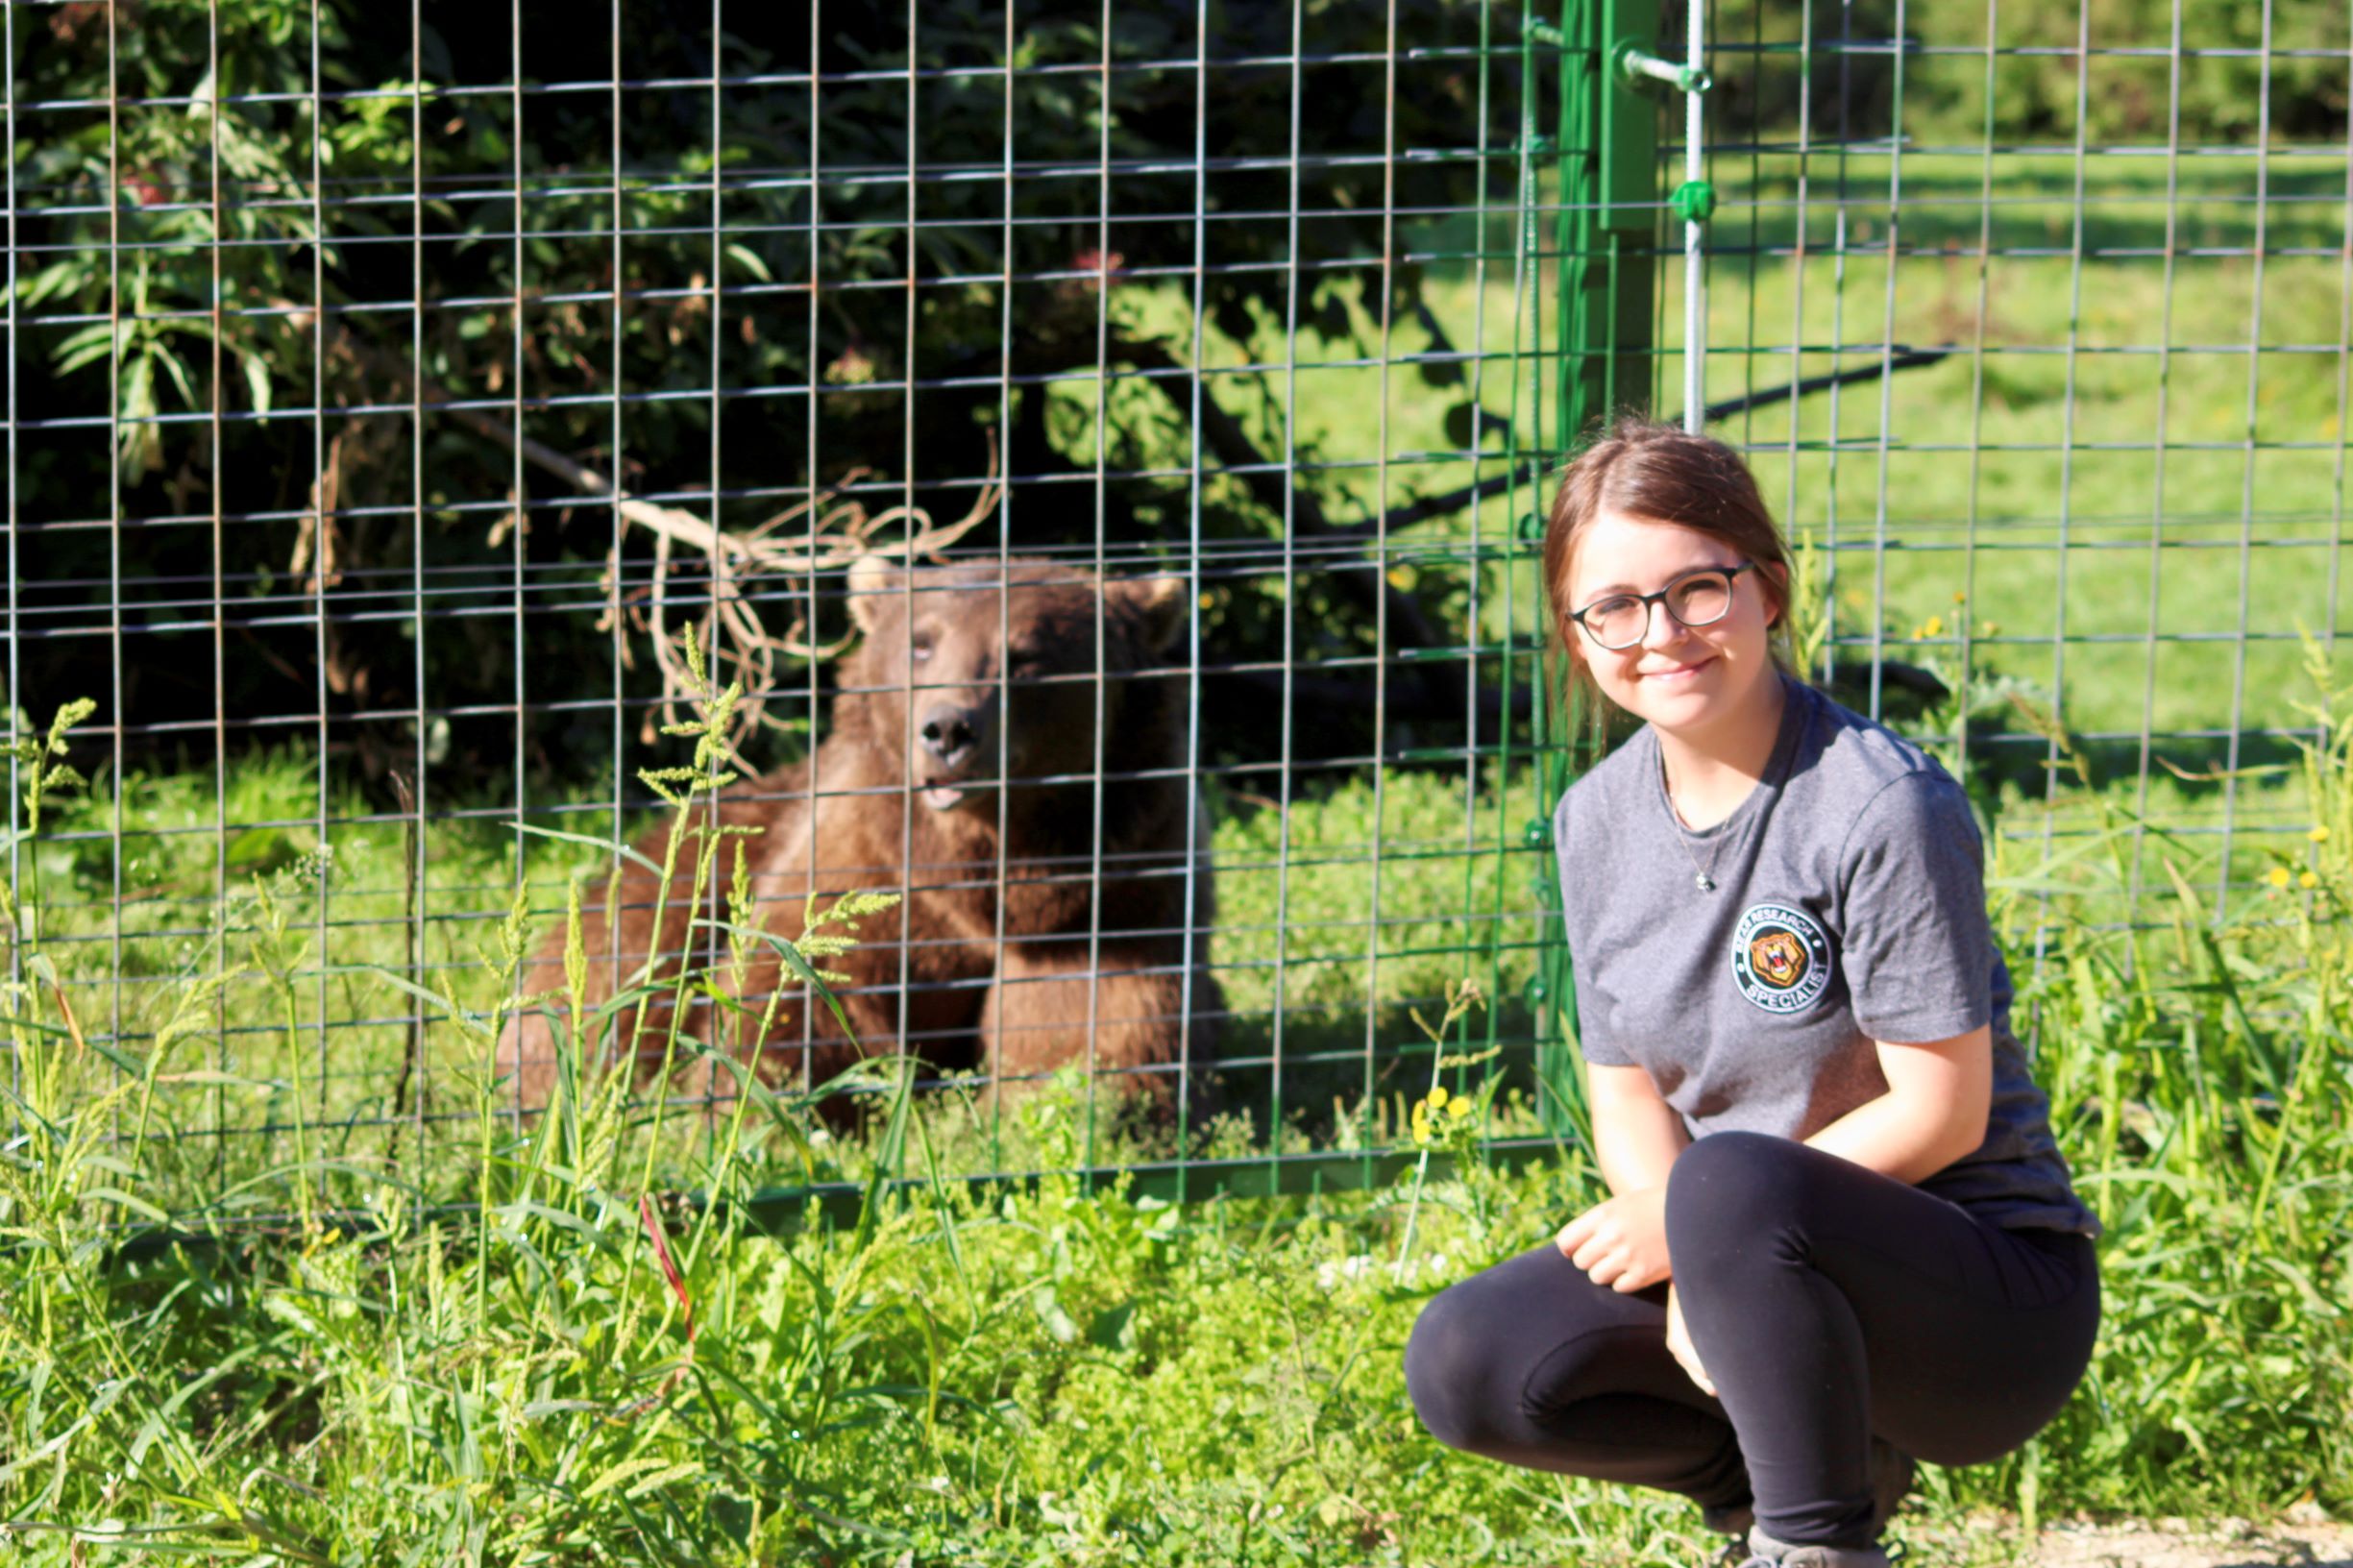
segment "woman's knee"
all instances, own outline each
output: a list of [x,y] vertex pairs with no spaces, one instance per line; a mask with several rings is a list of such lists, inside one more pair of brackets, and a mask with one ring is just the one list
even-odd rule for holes
[[1405,1374],[1409,1400],[1422,1426],[1441,1442],[1458,1449],[1476,1450],[1492,1424],[1487,1414],[1493,1371],[1489,1350],[1493,1335],[1481,1332],[1474,1296],[1463,1282],[1441,1292],[1427,1303],[1412,1325],[1405,1354]]
[[1760,1133],[1729,1131],[1703,1138],[1681,1152],[1670,1170],[1664,1213],[1670,1251],[1681,1275],[1683,1255],[1704,1258],[1730,1250],[1752,1254],[1759,1243],[1803,1219],[1810,1199],[1812,1165],[1824,1157],[1794,1140]]

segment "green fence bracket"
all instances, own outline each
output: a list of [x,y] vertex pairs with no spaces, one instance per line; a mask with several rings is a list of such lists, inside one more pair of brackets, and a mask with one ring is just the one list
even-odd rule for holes
[[1715,208],[1716,193],[1711,183],[1704,181],[1686,181],[1676,189],[1669,200],[1669,207],[1687,222],[1703,223],[1709,220]]

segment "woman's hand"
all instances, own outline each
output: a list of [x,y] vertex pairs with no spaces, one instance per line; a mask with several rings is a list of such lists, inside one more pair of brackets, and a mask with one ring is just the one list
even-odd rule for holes
[[1581,1213],[1561,1229],[1556,1237],[1557,1249],[1597,1285],[1607,1286],[1622,1293],[1632,1293],[1669,1279],[1672,1272],[1666,1241],[1663,1215],[1666,1189],[1663,1184],[1609,1199]]
[[1697,1386],[1711,1396],[1717,1396],[1717,1390],[1707,1377],[1688,1335],[1687,1330],[1674,1287],[1670,1285],[1667,1298],[1665,1337],[1667,1348]]

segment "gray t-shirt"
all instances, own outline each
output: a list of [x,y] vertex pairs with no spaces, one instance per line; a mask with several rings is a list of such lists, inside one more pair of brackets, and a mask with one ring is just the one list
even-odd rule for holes
[[1921,749],[1796,680],[1790,680],[1777,745],[1760,783],[1725,821],[1696,833],[1679,822],[1666,796],[1657,737],[1647,725],[1564,793],[1554,821],[1581,1051],[1588,1063],[1642,1066],[1694,1138],[1738,1128],[1802,1139],[1887,1090],[1874,1041],[1928,1042],[1992,1024],[1995,1084],[1986,1136],[1979,1148],[1919,1185],[2002,1227],[2098,1234],[2097,1220],[2076,1197],[2049,1130],[2047,1105],[2007,1023],[2012,989],[1985,914],[1980,838],[1961,787]]

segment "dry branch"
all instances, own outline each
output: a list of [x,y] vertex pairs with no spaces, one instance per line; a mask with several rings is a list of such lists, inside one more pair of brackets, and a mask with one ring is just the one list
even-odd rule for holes
[[[412,387],[420,404],[496,443],[586,496],[609,500],[623,526],[644,528],[655,538],[652,576],[640,612],[633,594],[625,603],[618,539],[608,551],[603,577],[608,597],[605,625],[624,615],[648,637],[664,685],[658,710],[647,714],[644,739],[650,745],[657,723],[678,723],[678,705],[694,690],[670,627],[670,575],[681,548],[703,558],[710,587],[699,630],[716,667],[742,680],[745,694],[725,741],[731,763],[751,772],[739,748],[766,716],[766,696],[776,688],[781,660],[831,658],[844,645],[816,643],[802,608],[808,598],[789,592],[769,597],[793,608],[782,629],[771,629],[750,591],[760,582],[840,572],[866,554],[936,562],[946,549],[993,513],[1003,497],[995,437],[991,431],[989,470],[978,500],[963,518],[938,525],[921,506],[896,505],[870,514],[861,501],[841,492],[868,472],[854,469],[835,486],[795,503],[747,530],[733,533],[692,512],[618,492],[609,477],[518,430],[487,409],[463,405],[407,362],[341,332],[333,351],[368,370]],[[331,519],[344,453],[339,436],[312,491],[313,510],[297,544],[295,571],[308,565],[315,545],[321,573],[333,574]],[[513,512],[500,520],[499,530],[517,525],[524,508],[519,495]],[[307,324],[307,312],[293,307],[296,331]]]

